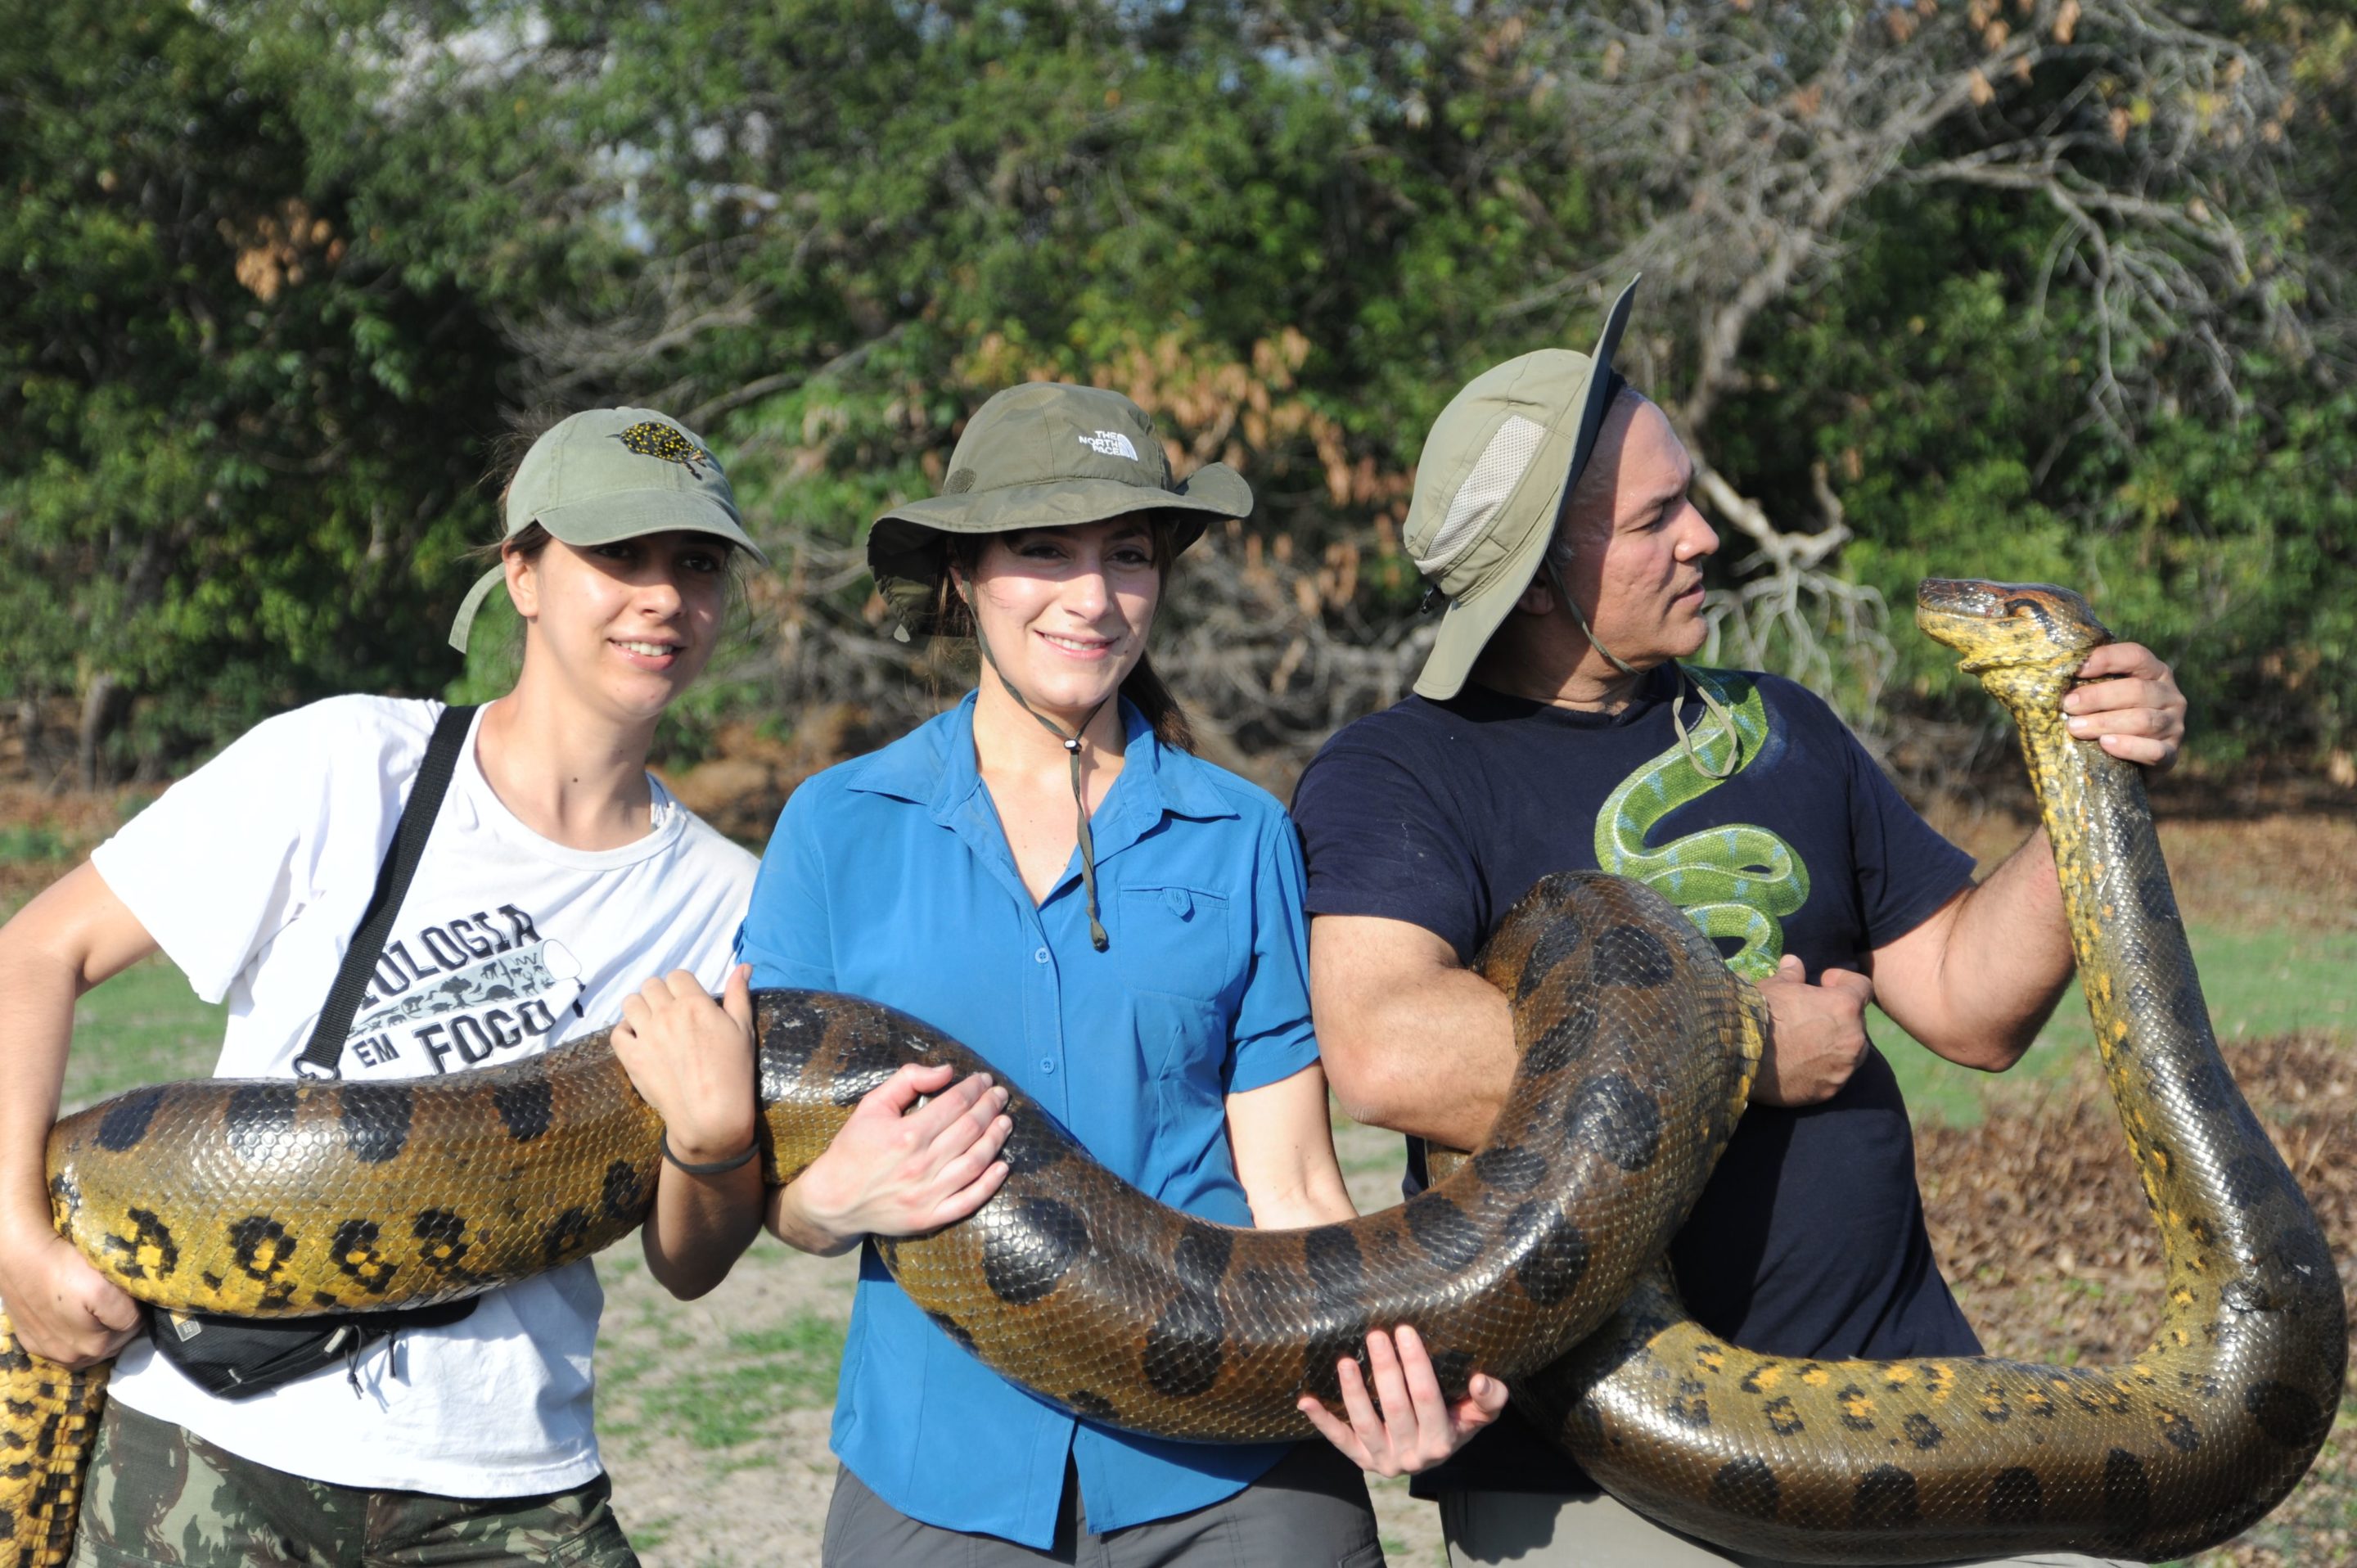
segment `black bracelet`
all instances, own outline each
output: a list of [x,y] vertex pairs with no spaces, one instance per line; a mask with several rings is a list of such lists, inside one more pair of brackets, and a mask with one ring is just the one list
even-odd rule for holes
[[724,1160],[702,1164],[691,1164],[681,1159],[668,1144],[667,1131],[662,1135],[661,1151],[663,1158],[685,1174],[700,1177],[725,1174],[741,1167],[752,1160],[759,1151],[758,1133],[744,1151],[736,1155]]

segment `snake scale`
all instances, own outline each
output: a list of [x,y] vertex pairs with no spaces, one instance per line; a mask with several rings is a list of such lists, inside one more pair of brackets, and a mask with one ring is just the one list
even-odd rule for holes
[[[1083,1415],[1178,1436],[1235,1440],[1302,1434],[1297,1392],[1334,1393],[1333,1365],[1372,1325],[1415,1323],[1452,1391],[1478,1366],[1506,1376],[1596,1477],[1631,1503],[1705,1538],[1799,1560],[1897,1563],[2064,1547],[2158,1559],[2226,1538],[2274,1506],[2304,1471],[2330,1424],[2346,1341],[2338,1279],[2313,1216],[2218,1059],[2135,771],[2063,736],[2058,702],[2080,658],[2105,636],[2076,598],[2057,589],[1926,584],[1924,620],[2018,715],[2056,853],[2105,1064],[2169,1251],[2168,1297],[2154,1347],[2120,1369],[2054,1369],[1988,1359],[1844,1363],[1779,1360],[1714,1341],[1684,1315],[1657,1259],[1735,1124],[1765,1032],[1765,1008],[1694,923],[1639,885],[1594,875],[1549,877],[1499,928],[1480,969],[1512,997],[1520,1064],[1510,1101],[1484,1147],[1405,1206],[1347,1224],[1267,1233],[1217,1226],[1157,1207],[1094,1165],[1042,1109],[1017,1093],[1006,1187],[967,1222],[883,1249],[896,1277],[946,1331],[1008,1375]],[[132,1294],[163,1305],[271,1315],[447,1299],[588,1253],[639,1222],[655,1174],[657,1127],[597,1036],[534,1059],[447,1079],[358,1084],[199,1082],[135,1092],[61,1121],[50,1139],[53,1208],[63,1233]],[[780,991],[757,998],[765,1174],[786,1181],[823,1147],[860,1096],[909,1059],[983,1066],[957,1044],[890,1010],[846,997]],[[71,1374],[20,1352],[0,1326],[0,1568],[61,1562],[104,1369]]]

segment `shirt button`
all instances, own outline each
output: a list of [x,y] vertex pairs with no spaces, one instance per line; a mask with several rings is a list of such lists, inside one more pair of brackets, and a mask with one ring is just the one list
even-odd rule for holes
[[1164,902],[1172,914],[1182,920],[1190,919],[1193,910],[1193,903],[1190,894],[1187,889],[1174,886],[1164,889]]
[[1034,955],[1035,962],[1043,965],[1049,961],[1049,953],[1048,949],[1044,946],[1036,950]]
[[1045,1074],[1052,1075],[1057,1069],[1057,1065],[1053,1058],[1042,1058],[1040,1062],[1040,1070]]

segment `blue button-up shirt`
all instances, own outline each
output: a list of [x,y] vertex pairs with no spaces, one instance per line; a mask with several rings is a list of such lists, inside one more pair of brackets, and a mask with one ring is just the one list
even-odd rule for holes
[[[962,1040],[1058,1117],[1103,1164],[1156,1200],[1226,1224],[1252,1222],[1226,1141],[1224,1096],[1281,1080],[1313,1063],[1301,854],[1286,814],[1267,793],[1186,753],[1162,747],[1140,714],[1125,702],[1126,762],[1092,821],[1107,951],[1092,950],[1077,854],[1048,897],[1034,906],[974,758],[973,696],[882,751],[817,774],[791,795],[761,866],[739,945],[757,986],[839,990],[888,1003]],[[1102,1532],[1187,1511],[1231,1496],[1275,1463],[1286,1445],[1209,1445],[1153,1439],[1079,1421],[1001,1378],[933,1326],[892,1281],[870,1244],[863,1258],[834,1418],[833,1446],[845,1464],[891,1506],[925,1523],[1049,1547],[1071,1455],[1090,1530]]]

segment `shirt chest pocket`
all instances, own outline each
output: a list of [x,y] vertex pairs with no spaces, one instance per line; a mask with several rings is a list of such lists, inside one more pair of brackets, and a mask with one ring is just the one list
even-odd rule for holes
[[1221,1001],[1236,979],[1231,903],[1226,897],[1179,884],[1121,887],[1115,904],[1116,923],[1110,932],[1111,948],[1125,983],[1134,989],[1179,996],[1205,1003]]

